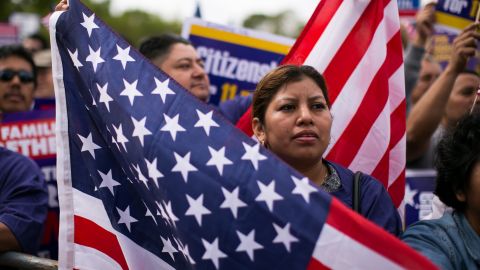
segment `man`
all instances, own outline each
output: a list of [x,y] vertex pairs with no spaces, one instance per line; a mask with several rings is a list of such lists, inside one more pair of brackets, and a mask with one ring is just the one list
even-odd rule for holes
[[51,53],[49,49],[36,52],[33,56],[34,62],[37,68],[38,68],[37,85],[34,96],[37,98],[43,98],[41,99],[49,98],[53,98],[55,97],[53,81],[52,70]]
[[32,254],[37,250],[40,240],[44,221],[46,217],[48,198],[46,184],[42,174],[37,165],[30,159],[22,155],[0,147],[0,252],[9,251],[20,251]]
[[479,24],[472,24],[464,29],[454,41],[453,45],[451,58],[446,68],[438,78],[422,97],[418,101],[412,109],[407,119],[406,133],[407,145],[407,160],[409,168],[433,168],[433,159],[435,147],[444,130],[455,126],[457,122],[475,106],[479,106],[479,101],[474,104],[475,97],[480,83],[480,77],[474,72],[465,70],[468,58],[474,56],[476,51],[476,43],[480,38],[480,34],[476,32]]
[[20,46],[14,45],[9,45],[0,47],[0,112],[7,113],[26,111],[30,110],[32,106],[37,75],[35,65],[30,53]]
[[[165,34],[158,36],[150,37],[141,44],[139,49],[141,53],[151,60],[154,64],[165,72],[200,100],[207,102],[209,98],[209,94],[210,84],[209,79],[204,69],[203,61],[198,55],[195,49],[189,41],[179,36],[170,34]],[[224,102],[219,105],[218,109],[231,123],[236,123],[243,114],[250,106],[252,99],[251,95],[246,97],[239,96],[232,100]]]

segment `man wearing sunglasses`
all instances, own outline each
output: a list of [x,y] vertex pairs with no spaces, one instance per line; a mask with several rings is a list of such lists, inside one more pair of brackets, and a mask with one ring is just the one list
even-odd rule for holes
[[8,45],[0,47],[0,113],[6,113],[27,111],[31,109],[32,107],[37,74],[34,62],[30,53],[20,46],[16,45]]

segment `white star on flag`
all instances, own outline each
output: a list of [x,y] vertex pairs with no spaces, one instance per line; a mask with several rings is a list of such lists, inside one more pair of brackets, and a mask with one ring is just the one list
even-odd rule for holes
[[295,188],[293,189],[292,194],[296,194],[300,195],[304,198],[307,203],[309,203],[310,194],[317,191],[317,189],[311,185],[310,185],[309,181],[307,177],[303,177],[302,179],[299,179],[294,176],[291,176],[291,177],[295,184]]
[[154,78],[156,84],[156,88],[150,93],[152,94],[156,94],[160,95],[161,99],[164,104],[166,100],[166,96],[172,94],[170,95],[175,95],[175,92],[170,89],[168,85],[169,83],[169,79],[167,79],[163,82],[162,82],[156,78]]
[[86,61],[91,62],[93,67],[94,72],[96,72],[96,71],[98,64],[105,62],[104,59],[101,58],[100,53],[101,47],[99,47],[97,51],[94,51],[89,45],[89,50],[90,54],[87,56]]
[[215,238],[211,244],[207,241],[203,239],[202,240],[205,250],[205,252],[202,257],[202,259],[207,260],[211,260],[217,269],[219,268],[219,259],[221,258],[225,258],[228,256],[220,250],[218,246],[218,238]]
[[216,166],[217,169],[221,177],[223,174],[223,169],[224,165],[230,165],[234,163],[225,157],[225,147],[223,147],[217,151],[209,146],[208,147],[209,151],[211,155],[211,157],[209,161],[208,161],[206,165],[209,166]]
[[162,236],[161,238],[163,245],[162,253],[168,253],[172,259],[173,261],[174,259],[174,255],[172,254],[178,252],[172,244],[169,238],[165,239]]
[[203,114],[202,112],[197,109],[196,110],[197,114],[199,118],[199,119],[194,126],[195,127],[203,127],[204,131],[206,132],[207,136],[209,136],[209,132],[211,127],[219,127],[219,125],[212,119],[213,113],[213,111],[208,112],[207,114]]
[[191,256],[189,251],[188,249],[188,245],[185,245],[183,249],[180,245],[179,249],[185,256],[189,261],[191,264],[195,264],[195,262]]
[[198,171],[197,168],[190,164],[190,156],[191,152],[189,152],[183,157],[175,152],[174,153],[175,159],[177,163],[176,164],[172,169],[172,172],[181,172],[181,174],[186,184],[188,180],[188,174],[189,172]]
[[145,207],[146,207],[146,211],[145,216],[147,217],[151,217],[153,219],[154,223],[158,225],[156,220],[154,216],[151,212],[148,207],[145,203],[145,202],[142,201]]
[[124,211],[119,208],[117,208],[117,210],[120,216],[120,218],[118,222],[118,224],[125,224],[129,232],[131,231],[131,223],[132,223],[139,221],[137,220],[130,215],[130,212],[129,207],[128,205]]
[[99,102],[104,103],[107,109],[108,112],[109,110],[109,102],[113,101],[113,99],[108,95],[107,91],[108,83],[107,84],[106,82],[104,86],[100,86],[97,82],[96,86],[97,85],[98,90],[100,93]]
[[263,249],[263,246],[258,243],[254,241],[255,234],[255,230],[253,230],[247,235],[243,235],[240,231],[236,231],[238,236],[239,237],[241,242],[237,248],[236,251],[238,252],[245,251],[248,255],[251,260],[254,261],[254,251],[258,249]]
[[262,182],[258,181],[257,182],[259,186],[260,190],[260,194],[255,198],[255,201],[264,201],[267,205],[270,211],[273,211],[273,205],[274,201],[281,200],[283,199],[283,197],[277,193],[275,191],[275,182],[273,179],[268,185],[264,185]]
[[178,217],[174,215],[172,208],[172,206],[171,202],[168,202],[163,205],[163,206],[157,203],[162,213],[162,216],[169,219],[173,222],[173,226],[175,222],[179,221]]
[[142,173],[139,165],[133,165],[134,168],[138,175],[138,180],[145,184],[148,190],[148,180]]
[[79,68],[83,66],[83,64],[79,61],[78,56],[78,51],[77,49],[72,53],[69,49],[68,51],[71,58],[75,67],[76,67],[78,71],[79,69]]
[[133,117],[131,117],[134,127],[132,137],[138,137],[139,141],[140,140],[142,147],[144,143],[144,137],[148,135],[152,135],[151,131],[149,131],[146,127],[146,117],[140,120],[137,120]]
[[143,96],[143,94],[137,89],[136,89],[138,81],[139,80],[136,80],[132,83],[131,84],[127,81],[124,78],[123,80],[125,89],[120,93],[120,96],[127,96],[129,99],[131,105],[133,106],[134,100],[136,96]]
[[182,126],[178,124],[179,118],[179,114],[176,115],[172,118],[171,119],[168,115],[164,114],[164,118],[166,122],[165,126],[164,126],[159,130],[164,131],[169,131],[172,138],[174,142],[175,141],[177,132],[182,132],[186,131]]
[[92,137],[92,133],[88,133],[90,134],[86,137],[84,137],[79,134],[77,134],[79,137],[82,143],[82,145],[81,152],[88,151],[95,160],[95,154],[94,150],[99,149],[101,149],[101,147],[94,143]]
[[273,243],[283,243],[288,252],[290,252],[291,243],[294,242],[298,242],[298,239],[292,235],[291,236],[290,229],[290,223],[287,223],[282,229],[282,227],[275,224],[273,224],[275,230],[277,234],[278,235],[274,238]]
[[115,131],[117,137],[115,139],[117,143],[122,144],[124,150],[127,151],[125,143],[129,142],[129,141],[125,136],[123,133],[122,123],[121,125],[120,123],[118,128],[114,125],[112,125]]
[[117,55],[113,57],[114,60],[118,60],[121,61],[123,69],[125,70],[127,62],[133,62],[136,60],[129,55],[130,47],[131,46],[127,46],[127,48],[123,49],[117,44]]
[[238,208],[247,206],[244,202],[239,199],[239,187],[237,187],[231,192],[230,192],[226,189],[224,187],[220,187],[222,188],[222,192],[225,198],[225,199],[220,206],[220,208],[229,208],[231,211],[235,219],[237,218]]
[[253,163],[252,164],[256,170],[258,169],[258,165],[259,161],[268,159],[267,158],[267,157],[259,153],[259,150],[260,144],[258,144],[258,143],[253,146],[251,146],[244,142],[242,142],[243,145],[246,152],[245,153],[242,157],[241,159],[244,160],[249,160]]
[[188,195],[186,195],[186,196],[189,206],[185,214],[187,216],[194,216],[199,226],[202,226],[202,216],[204,215],[211,214],[211,211],[206,208],[203,204],[203,194],[202,194],[196,199],[194,199]]
[[112,171],[110,170],[105,174],[98,170],[98,172],[100,175],[102,179],[102,182],[101,182],[99,187],[101,188],[106,186],[113,196],[114,195],[114,191],[113,187],[116,186],[120,185],[120,183],[114,180],[112,176]]
[[93,30],[94,29],[99,28],[98,25],[96,25],[94,21],[95,17],[95,14],[93,14],[89,17],[84,13],[82,11],[83,18],[84,20],[85,21],[80,24],[86,29],[88,33],[89,38],[90,37]]
[[148,176],[155,181],[155,182],[158,188],[158,178],[163,177],[163,174],[158,170],[157,165],[157,158],[154,158],[151,162],[146,159],[145,160],[147,165],[148,171]]

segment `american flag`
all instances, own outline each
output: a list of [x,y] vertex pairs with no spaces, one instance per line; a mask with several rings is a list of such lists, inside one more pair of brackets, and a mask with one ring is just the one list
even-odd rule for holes
[[228,122],[210,106],[199,101],[141,55],[77,0],[70,0],[68,12],[55,12],[51,17],[50,28],[57,105],[57,161],[60,210],[59,265],[61,269],[286,269],[365,268],[433,268],[429,262],[395,238],[343,206],[341,202],[320,191],[305,178],[287,166]]
[[[399,207],[404,197],[405,181],[405,98],[403,64],[398,7],[396,0],[352,0],[348,1],[338,0],[326,0],[320,2],[300,36],[282,63],[311,65],[324,75],[327,82],[333,120],[331,135],[331,142],[324,155],[327,160],[334,161],[343,165],[354,171],[361,171],[371,175],[380,180],[388,190],[395,205]],[[249,110],[236,125],[251,136],[251,114]]]

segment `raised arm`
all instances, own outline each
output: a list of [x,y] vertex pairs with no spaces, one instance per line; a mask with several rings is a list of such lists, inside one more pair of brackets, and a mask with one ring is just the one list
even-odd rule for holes
[[480,37],[480,35],[477,31],[479,24],[472,24],[465,28],[453,42],[452,55],[446,68],[438,78],[428,90],[413,107],[407,119],[406,127],[407,147],[407,161],[413,161],[424,153],[428,147],[430,139],[434,132],[437,128],[444,114],[445,108],[457,76],[465,69],[468,58],[475,55],[477,41]]

